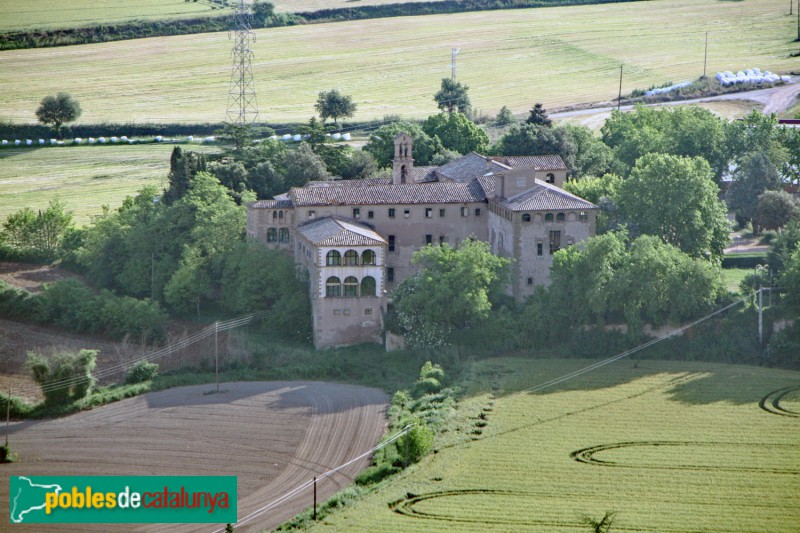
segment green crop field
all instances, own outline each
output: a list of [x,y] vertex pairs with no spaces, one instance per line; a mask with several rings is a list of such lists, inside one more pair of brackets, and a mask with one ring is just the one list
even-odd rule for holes
[[172,19],[230,13],[229,10],[217,9],[208,1],[162,0],[140,0],[136,2],[121,2],[117,0],[71,0],[67,1],[39,0],[27,0],[23,2],[0,2],[0,31],[37,30],[55,28],[67,28],[103,24],[111,24],[135,20]]
[[793,532],[800,519],[800,372],[732,365],[669,361],[622,361],[581,376],[555,389],[532,394],[524,389],[592,363],[584,360],[492,359],[474,363],[468,398],[457,409],[462,426],[443,434],[436,453],[349,508],[326,517],[312,531],[494,531],[589,532],[585,517],[599,520],[609,510],[617,513],[610,531],[709,532]]
[[[450,76],[450,49],[459,46],[458,79],[468,85],[474,108],[492,115],[503,105],[521,113],[540,100],[549,109],[579,102],[608,101],[617,95],[620,63],[624,66],[623,91],[696,78],[702,74],[705,32],[709,30],[708,71],[736,70],[751,66],[783,72],[798,68],[798,60],[789,54],[797,50],[795,17],[786,16],[786,2],[775,0],[720,1],[716,0],[655,0],[646,2],[483,12],[382,19],[257,30],[253,66],[262,121],[306,120],[316,113],[313,106],[318,92],[336,87],[353,97],[358,106],[356,120],[379,119],[388,114],[422,118],[436,111],[432,97],[442,78]],[[69,91],[83,106],[82,122],[217,122],[224,119],[228,94],[231,42],[225,32],[54,48],[0,52],[4,86],[0,94],[0,119],[17,123],[35,121],[34,112],[43,95]]]
[[[113,208],[119,207],[126,196],[134,194],[145,185],[165,186],[169,170],[169,162],[172,145],[148,145],[89,146],[48,148],[0,149],[0,221],[4,221],[9,214],[25,207],[37,209],[46,207],[51,199],[59,198],[74,215],[77,223],[81,225],[89,222],[91,216],[101,214],[103,204]],[[198,146],[191,149],[209,152],[216,148]]]

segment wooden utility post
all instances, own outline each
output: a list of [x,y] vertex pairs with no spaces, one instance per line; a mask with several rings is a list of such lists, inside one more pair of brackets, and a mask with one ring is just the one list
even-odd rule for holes
[[219,374],[218,351],[218,321],[215,321],[214,326],[214,331],[215,353],[215,365],[216,387],[216,393],[219,393]]
[[623,70],[623,65],[620,65],[620,74],[619,83],[618,104],[618,109],[616,110],[620,111],[621,103],[622,82]]
[[8,450],[8,442],[10,422],[10,415],[11,393],[11,389],[9,386],[7,401],[6,429],[5,438],[5,446]]
[[763,346],[763,313],[762,296],[763,288],[759,287],[758,294],[758,327],[759,347]]
[[707,65],[707,61],[708,39],[708,31],[706,31],[705,34],[705,43],[704,60],[703,79],[707,78],[706,77]]
[[313,479],[313,519],[316,523],[317,519],[317,480],[316,475]]

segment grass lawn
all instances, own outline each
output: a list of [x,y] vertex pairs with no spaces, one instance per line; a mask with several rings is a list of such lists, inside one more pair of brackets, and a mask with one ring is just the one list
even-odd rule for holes
[[525,389],[591,363],[584,360],[491,359],[474,363],[466,398],[457,409],[460,425],[440,437],[434,454],[351,507],[326,517],[312,531],[589,531],[584,518],[600,519],[608,511],[617,512],[611,531],[735,531],[762,532],[795,531],[800,517],[800,445],[798,441],[800,402],[800,372],[743,366],[671,361],[621,361],[575,379],[556,389],[530,394]]
[[739,287],[742,280],[749,274],[755,273],[753,268],[729,268],[727,269],[722,269],[723,279],[728,290],[733,293],[739,293],[740,291]]
[[56,28],[65,28],[125,22],[133,20],[162,19],[172,19],[230,13],[229,10],[212,9],[211,3],[206,1],[166,0],[140,0],[136,2],[121,2],[117,0],[71,0],[67,1],[41,0],[27,0],[23,2],[9,1],[0,3],[0,31],[38,30]]
[[[50,148],[0,149],[0,221],[4,221],[9,214],[25,207],[37,209],[46,207],[51,199],[58,197],[74,215],[77,223],[83,225],[89,222],[91,216],[101,214],[103,204],[113,208],[119,207],[126,196],[134,194],[145,185],[165,186],[169,169],[169,161],[173,145],[148,145],[85,146]],[[215,148],[196,146],[191,149],[209,152]]]
[[[785,15],[786,5],[779,0],[749,0],[745,2],[722,2],[715,0],[655,0],[646,2],[482,12],[383,19],[257,30],[253,66],[262,121],[304,121],[316,113],[313,107],[318,92],[336,87],[355,99],[358,120],[380,119],[389,114],[422,118],[437,111],[432,97],[442,78],[450,76],[450,49],[459,46],[458,79],[468,85],[474,109],[492,115],[503,105],[520,114],[539,100],[549,109],[579,102],[612,100],[617,94],[620,64],[624,65],[623,91],[697,78],[702,73],[705,32],[709,30],[708,71],[737,70],[751,66],[780,72],[797,69],[797,60],[788,55],[795,50],[796,20]],[[0,101],[0,121],[35,122],[34,112],[43,95],[69,91],[83,106],[82,122],[215,122],[223,119],[227,105],[231,42],[224,33],[133,40],[102,44],[0,52],[4,78]]]

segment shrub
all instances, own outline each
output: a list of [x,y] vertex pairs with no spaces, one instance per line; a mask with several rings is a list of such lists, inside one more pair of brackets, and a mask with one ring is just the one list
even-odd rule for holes
[[159,364],[143,360],[136,363],[128,372],[125,379],[125,384],[130,384],[143,383],[147,381],[150,381],[155,378],[158,373]]
[[383,463],[378,465],[367,468],[356,477],[355,481],[357,485],[365,486],[377,483],[401,470],[399,468],[387,463]]
[[[404,436],[396,441],[396,446],[400,461],[405,462],[407,456],[409,464],[419,462],[423,457],[429,453],[433,446],[434,434],[423,420],[416,420],[414,427],[407,432]],[[393,465],[400,467],[402,463]],[[406,457],[406,450],[408,453]]]
[[41,386],[46,405],[51,407],[62,406],[73,401],[83,399],[89,393],[95,382],[92,373],[96,365],[97,350],[81,350],[77,353],[60,353],[48,359],[36,353],[29,352],[27,363],[33,374],[34,380]]
[[415,382],[413,389],[413,395],[418,398],[424,395],[438,392],[442,389],[442,385],[440,381],[432,377],[422,378]]

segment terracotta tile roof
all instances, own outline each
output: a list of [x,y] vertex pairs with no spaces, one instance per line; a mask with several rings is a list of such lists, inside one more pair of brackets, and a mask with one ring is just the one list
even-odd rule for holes
[[[438,181],[436,170],[440,167],[432,166],[426,166],[422,167],[413,167],[410,173],[411,180],[416,183],[425,183]],[[392,183],[390,179],[388,183]]]
[[568,170],[561,157],[557,155],[545,155],[543,156],[490,156],[490,159],[516,169],[521,168],[531,168],[542,171],[547,170]]
[[555,186],[536,179],[536,184],[533,188],[507,200],[500,202],[501,205],[513,211],[565,210],[584,210],[599,209],[595,205]]
[[473,152],[464,156],[442,166],[437,168],[436,173],[450,180],[465,183],[470,181],[475,178],[509,169],[509,167]]
[[316,246],[382,246],[387,242],[376,232],[366,225],[337,217],[325,217],[312,221],[306,222],[298,227],[298,232]]
[[270,200],[260,200],[247,205],[249,207],[258,209],[275,208],[292,208],[294,207],[291,201],[287,198],[280,198],[276,197],[276,199]]
[[290,195],[294,206],[355,205],[422,204],[465,203],[485,201],[486,196],[480,184],[476,180],[469,183],[446,183],[438,182],[421,184],[379,185],[362,187],[291,188]]
[[377,185],[385,185],[393,183],[391,178],[369,178],[371,179],[349,180],[310,181],[303,187],[332,187],[336,186],[343,187],[359,187]]

